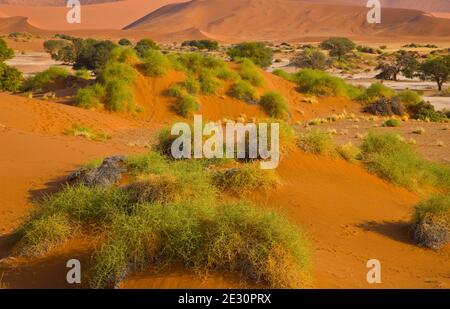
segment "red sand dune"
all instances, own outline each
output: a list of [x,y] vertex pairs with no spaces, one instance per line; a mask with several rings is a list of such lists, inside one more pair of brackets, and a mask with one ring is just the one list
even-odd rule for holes
[[[0,0],[0,4],[14,5],[39,6],[66,6],[66,5],[68,1],[66,0]],[[83,1],[79,1],[84,5],[96,4],[110,2],[121,1],[123,0],[81,0]]]
[[65,21],[68,10],[65,6],[53,6],[11,5],[0,4],[0,11],[9,16],[24,16],[29,17],[30,21],[43,28],[55,30],[101,29],[120,29],[130,23],[141,17],[147,12],[149,12],[169,3],[180,2],[184,0],[125,0],[92,5],[83,5],[81,13],[81,24],[69,24]]
[[367,8],[354,6],[335,5],[289,0],[195,0],[187,3],[177,4],[171,4],[154,11],[129,25],[124,29],[139,30],[144,30],[156,37],[177,38],[181,37],[186,31],[214,35],[225,37],[230,41],[256,40],[293,40],[303,37],[344,36],[377,37],[388,37],[409,36],[446,37],[450,36],[450,21],[433,17],[416,10],[394,9],[383,9],[383,22],[379,25],[371,25],[366,22]]
[[[450,1],[446,0],[381,0],[381,4],[383,8],[399,8],[412,9],[419,10],[427,12],[450,12]],[[366,6],[368,1],[366,0],[306,0],[310,2],[340,4]]]

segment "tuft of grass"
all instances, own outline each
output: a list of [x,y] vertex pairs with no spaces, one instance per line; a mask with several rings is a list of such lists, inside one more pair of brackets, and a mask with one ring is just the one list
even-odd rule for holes
[[247,163],[238,167],[216,172],[213,178],[213,181],[220,191],[225,191],[237,196],[241,196],[258,190],[268,190],[274,188],[277,184],[277,178],[273,171],[265,170],[260,169],[259,164]]
[[392,98],[395,94],[394,90],[386,86],[381,83],[373,83],[361,94],[356,98],[357,100],[367,104],[370,104],[375,102],[380,99],[385,98]]
[[218,90],[222,85],[220,81],[211,73],[208,71],[204,71],[206,72],[202,72],[199,76],[198,81],[200,85],[200,90],[201,94],[208,95],[212,95],[216,94]]
[[[199,93],[201,88],[200,84],[198,80],[191,77],[190,77],[185,80],[179,83],[178,86],[182,89],[183,89],[188,93],[192,95],[195,95]],[[179,97],[181,92],[175,88],[171,91],[168,92],[170,96],[170,92],[172,92],[171,96],[178,97]]]
[[174,109],[177,114],[184,117],[187,117],[191,115],[195,112],[199,110],[199,104],[198,99],[194,96],[187,94],[183,94],[177,100],[174,106]]
[[22,87],[23,91],[44,91],[48,89],[51,85],[60,81],[64,81],[70,74],[66,69],[59,67],[50,67],[50,68],[31,77],[24,81]]
[[320,70],[304,69],[297,73],[292,77],[293,79],[299,86],[300,91],[303,92],[316,95],[335,96],[339,96],[352,97],[356,95],[357,89],[354,87],[347,85],[344,80],[341,79],[328,74]]
[[260,104],[264,110],[270,117],[282,119],[286,118],[288,115],[288,105],[287,100],[279,93],[274,91],[270,91],[263,95],[260,100]]
[[241,64],[240,62],[239,74],[241,78],[249,83],[253,86],[258,87],[262,85],[264,81],[264,78],[260,72],[260,71],[259,67],[254,64],[251,60],[247,59],[242,59]]
[[62,213],[54,213],[40,218],[39,218],[30,222],[23,228],[22,232],[23,236],[14,249],[17,254],[28,256],[41,256],[45,254],[53,248],[67,240],[72,235],[73,229],[66,214]]
[[113,225],[107,242],[96,255],[91,286],[95,288],[114,285],[131,271],[141,269],[152,264],[161,266],[179,264],[199,272],[208,270],[237,271],[246,277],[269,285],[276,288],[293,288],[304,287],[308,282],[309,271],[308,244],[303,234],[287,220],[272,211],[256,208],[243,203],[231,204],[221,204],[214,207],[200,203],[183,202],[169,205],[157,204],[140,206],[133,215],[120,217]]
[[148,50],[143,57],[143,62],[141,65],[143,74],[147,76],[156,77],[163,76],[171,67],[169,59],[158,50]]
[[161,154],[154,152],[147,152],[149,153],[137,154],[127,157],[126,162],[127,170],[131,175],[135,176],[152,174],[156,174],[158,175],[163,173],[169,169],[168,161]]
[[400,102],[406,105],[415,104],[421,103],[422,99],[421,95],[415,91],[409,90],[404,90],[400,92],[395,96],[400,100]]
[[299,145],[302,150],[308,153],[311,153],[316,155],[320,155],[333,157],[336,156],[336,148],[335,144],[331,135],[325,132],[318,130],[312,130],[311,132],[305,133],[300,136],[299,141]]
[[341,145],[336,147],[336,150],[339,156],[343,159],[350,162],[357,160],[360,156],[361,152],[359,148],[355,146],[350,142],[349,143]]
[[248,103],[253,104],[251,103],[256,103],[258,99],[258,95],[255,88],[252,85],[245,81],[238,81],[231,86],[228,92],[228,95],[239,100],[242,100]]
[[399,127],[401,125],[401,121],[395,118],[391,118],[387,120],[383,123],[383,126],[388,127]]
[[435,195],[423,201],[416,206],[412,221],[414,228],[414,237],[419,244],[434,249],[438,249],[450,242],[450,195]]
[[81,124],[73,124],[71,128],[65,131],[65,134],[71,136],[79,136],[84,137],[90,140],[101,141],[103,141],[111,139],[111,137],[109,134],[99,131],[97,131],[91,128]]
[[406,142],[399,136],[395,134],[378,134],[370,132],[364,140],[361,146],[361,156],[363,161],[369,170],[381,177],[406,188],[413,191],[428,190],[440,190],[446,192],[450,189],[450,168],[448,165],[431,162],[424,159]]
[[414,134],[423,135],[426,131],[423,127],[418,127],[411,132]]
[[80,107],[89,109],[92,108],[98,108],[104,101],[106,94],[106,89],[100,84],[96,83],[92,85],[78,90],[75,99],[75,105]]

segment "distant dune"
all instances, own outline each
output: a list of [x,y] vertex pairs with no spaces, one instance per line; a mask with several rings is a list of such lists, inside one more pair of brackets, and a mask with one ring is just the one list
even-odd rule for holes
[[[421,10],[427,12],[450,12],[450,0],[381,0],[382,8],[401,8]],[[311,2],[321,3],[344,4],[366,6],[368,0],[307,0]]]
[[366,22],[367,8],[359,6],[352,6],[336,5],[290,0],[195,0],[187,3],[167,5],[139,19],[124,28],[130,30],[144,30],[156,36],[162,36],[178,38],[187,33],[201,34],[207,36],[219,35],[231,41],[254,40],[293,40],[306,37],[346,36],[355,37],[392,37],[407,36],[450,37],[450,20],[440,19],[417,10],[395,9],[383,9],[383,19],[381,25],[371,25]]
[[[14,5],[35,6],[66,6],[67,2],[67,0],[0,0],[0,4]],[[121,0],[81,0],[83,1],[79,1],[84,5],[96,4],[110,2],[123,1]]]
[[[43,6],[39,0],[26,0],[30,5],[11,5],[1,4],[4,1],[12,1],[10,0],[0,0],[0,12],[8,16],[23,16],[28,17],[31,21],[40,26],[47,29],[58,30],[100,29],[120,29],[146,14],[162,6],[170,3],[187,1],[185,0],[136,0],[108,1],[108,3],[95,4],[82,7],[81,24],[67,24],[66,17],[68,10],[65,6]],[[105,2],[106,0],[97,0],[83,1],[81,3]],[[30,3],[40,3],[38,7]]]

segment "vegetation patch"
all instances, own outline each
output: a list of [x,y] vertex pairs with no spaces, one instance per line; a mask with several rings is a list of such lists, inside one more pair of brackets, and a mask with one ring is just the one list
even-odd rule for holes
[[22,86],[22,91],[44,91],[49,90],[49,87],[59,82],[63,83],[70,74],[66,69],[58,67],[52,67],[31,77],[25,80]]
[[238,81],[231,86],[228,92],[228,95],[239,100],[241,100],[251,104],[255,104],[256,103],[258,99],[258,95],[255,88],[250,84],[248,82],[242,81]]
[[416,206],[412,221],[414,228],[414,237],[418,244],[434,249],[438,249],[450,242],[450,195],[435,195],[428,199],[421,202]]
[[282,119],[287,118],[288,114],[288,105],[287,101],[279,92],[271,91],[262,96],[260,100],[260,104],[264,110],[270,117]]
[[332,135],[322,131],[318,130],[312,130],[311,132],[305,133],[300,135],[299,141],[299,145],[302,150],[308,153],[311,153],[317,155],[321,155],[333,157],[336,156],[336,147]]
[[84,137],[90,140],[101,141],[111,139],[110,135],[101,131],[98,131],[91,128],[87,126],[80,124],[73,124],[71,128],[65,131],[66,136],[67,135],[74,136],[79,136]]

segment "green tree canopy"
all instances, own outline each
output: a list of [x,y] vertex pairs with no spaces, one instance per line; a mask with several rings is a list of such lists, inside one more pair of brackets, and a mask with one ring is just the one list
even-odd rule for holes
[[257,65],[264,68],[270,66],[272,63],[273,53],[271,49],[267,47],[264,43],[256,42],[244,42],[246,43],[241,43],[228,50],[228,55],[234,60],[241,58],[247,58]]

